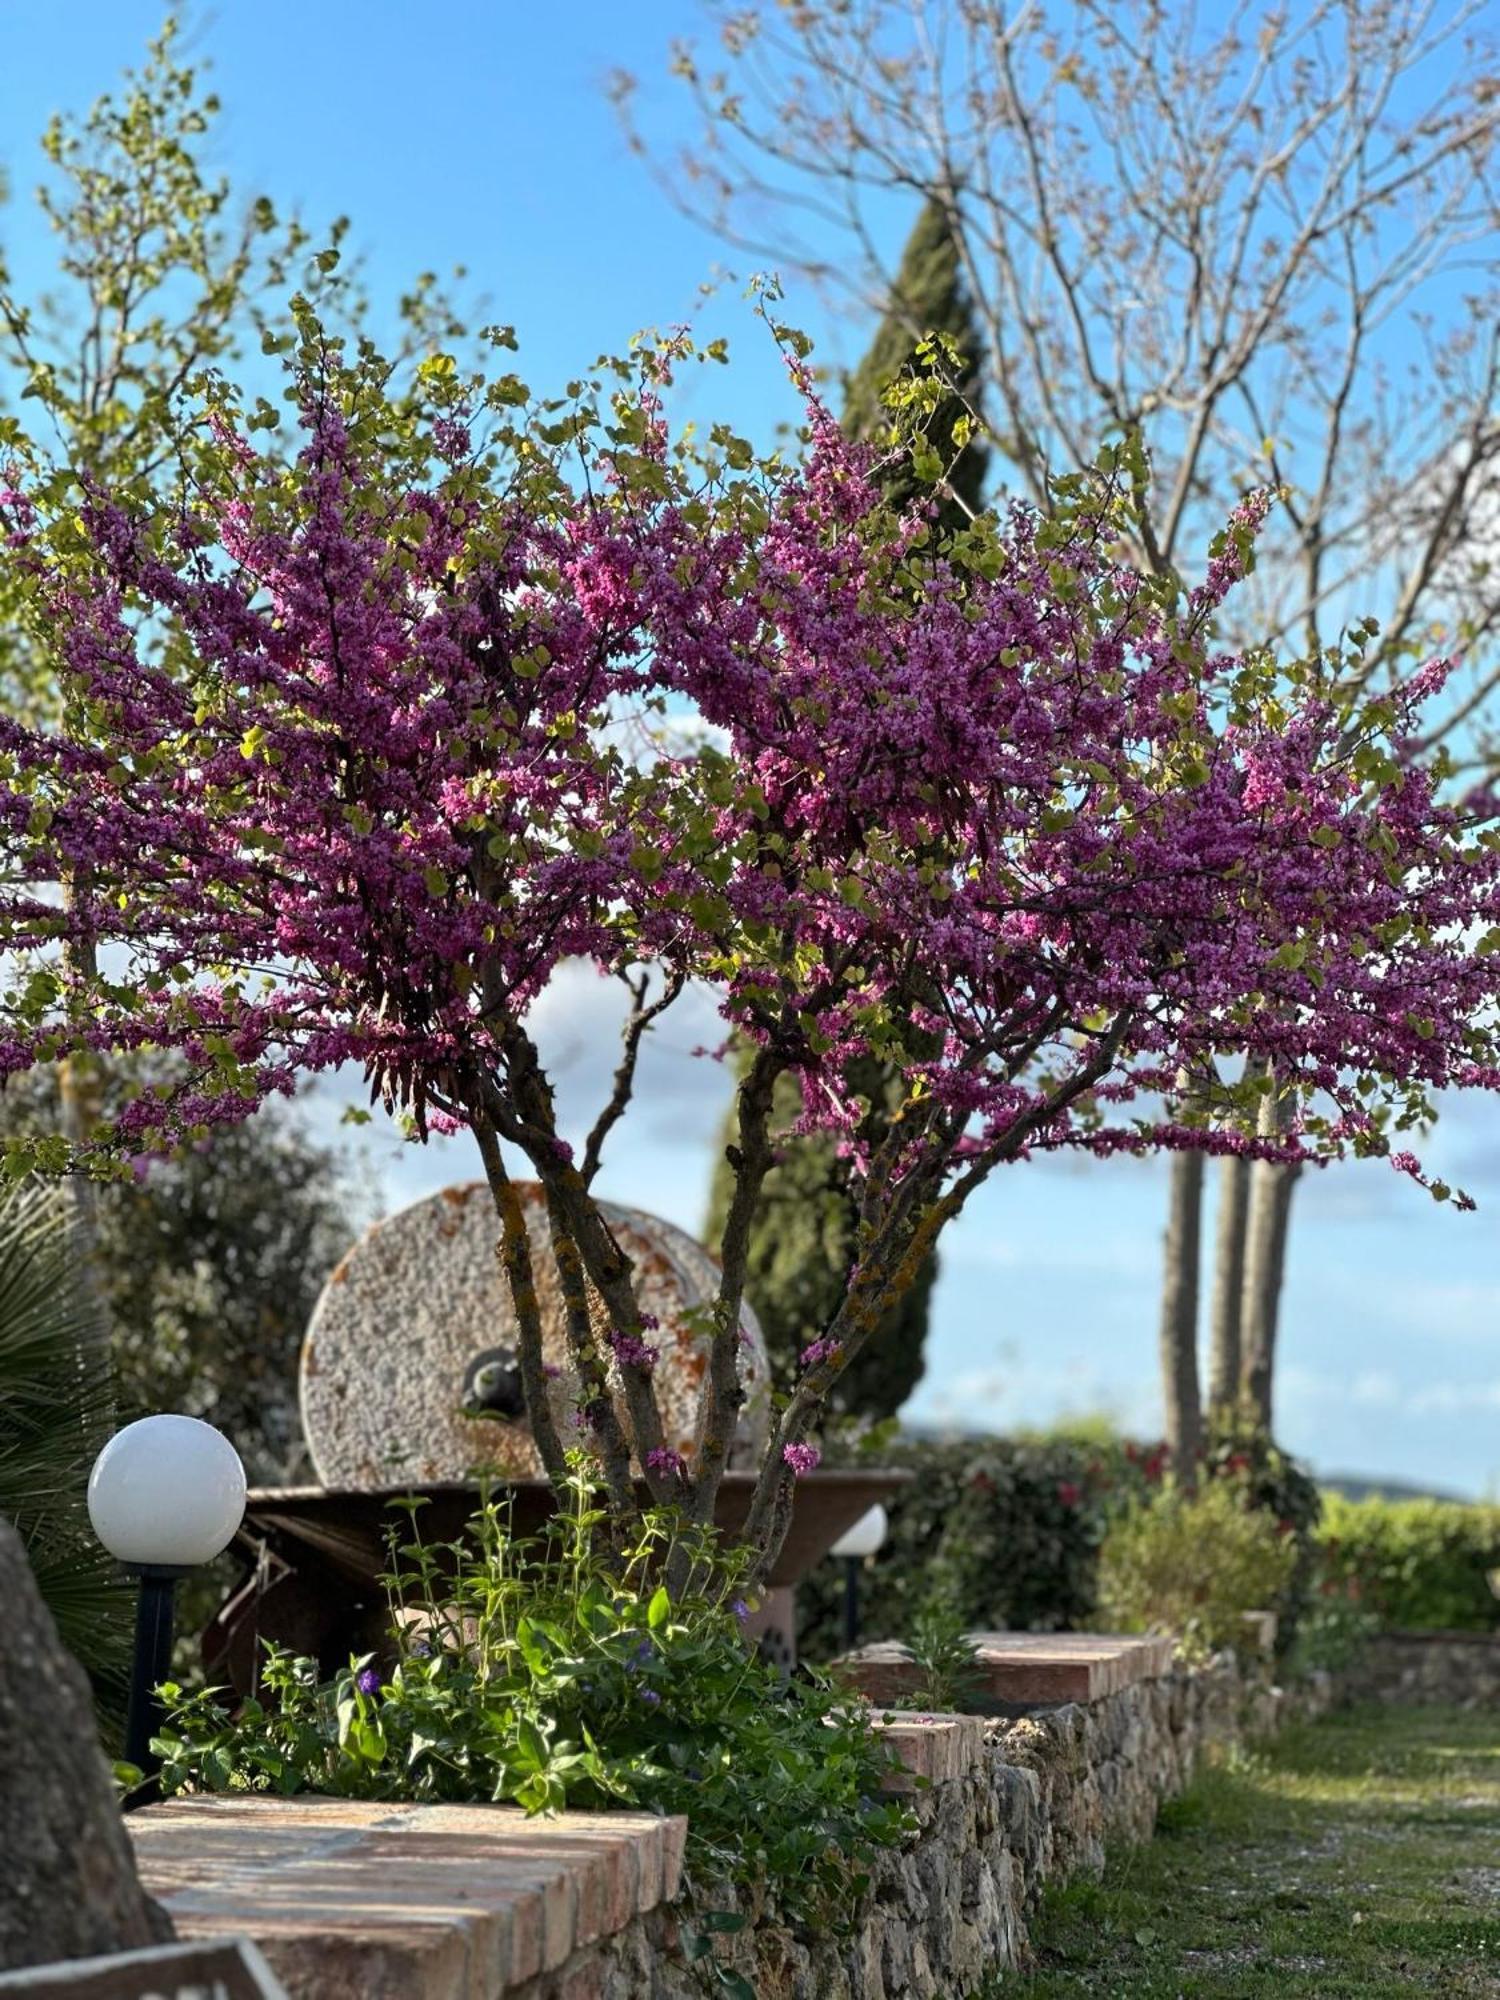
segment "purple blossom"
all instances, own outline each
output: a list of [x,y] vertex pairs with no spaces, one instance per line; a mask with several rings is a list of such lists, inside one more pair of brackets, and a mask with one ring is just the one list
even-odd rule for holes
[[686,1476],[686,1461],[681,1453],[671,1448],[657,1447],[646,1454],[646,1463],[649,1468],[666,1476]]
[[815,1470],[821,1459],[820,1449],[812,1444],[794,1442],[784,1445],[782,1453],[783,1462],[798,1476],[809,1474]]
[[732,1615],[743,1625],[748,1619],[750,1615],[750,1607],[743,1597],[736,1596],[731,1602],[730,1608]]
[[807,1369],[840,1354],[843,1344],[835,1339],[821,1337],[808,1344],[802,1351],[800,1357],[801,1364]]
[[377,1694],[383,1686],[383,1677],[379,1670],[372,1665],[362,1669],[356,1676],[355,1685],[360,1694],[370,1696]]
[[647,1371],[654,1369],[660,1353],[655,1346],[634,1335],[612,1327],[607,1336],[610,1346],[621,1366],[635,1366]]

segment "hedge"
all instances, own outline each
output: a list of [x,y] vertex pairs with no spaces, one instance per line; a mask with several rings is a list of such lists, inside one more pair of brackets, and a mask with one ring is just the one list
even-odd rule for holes
[[1500,1505],[1429,1500],[1350,1499],[1327,1491],[1319,1539],[1326,1573],[1342,1580],[1388,1629],[1500,1630],[1500,1604],[1488,1585],[1487,1572],[1500,1572]]

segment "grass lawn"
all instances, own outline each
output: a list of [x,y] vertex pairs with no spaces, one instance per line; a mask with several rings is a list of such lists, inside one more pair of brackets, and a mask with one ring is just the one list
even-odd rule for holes
[[1164,1808],[1153,1844],[1114,1856],[1102,1882],[1076,1884],[1050,1897],[1032,1931],[1039,1966],[1034,1976],[1002,1982],[995,1991],[1044,2000],[1073,1996],[1122,1996],[1125,2000],[1194,2000],[1194,1996],[1277,1996],[1277,2000],[1389,2000],[1406,1995],[1500,1996],[1500,1715],[1390,1708],[1361,1710],[1289,1732],[1266,1752],[1205,1774],[1186,1797]]

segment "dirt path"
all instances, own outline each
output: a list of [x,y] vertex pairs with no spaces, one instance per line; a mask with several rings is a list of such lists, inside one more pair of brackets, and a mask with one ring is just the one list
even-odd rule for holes
[[1068,1996],[1121,1996],[1124,2000],[1195,2000],[1197,1996],[1276,1996],[1279,2000],[1390,2000],[1406,1995],[1500,1996],[1500,1714],[1387,1708],[1359,1711],[1288,1733],[1268,1752],[1206,1775],[1186,1798],[1166,1808],[1154,1843],[1115,1859],[1101,1884],[1079,1884],[1053,1898],[1033,1932],[1040,1960],[1036,1976],[996,1990],[1046,2000]]

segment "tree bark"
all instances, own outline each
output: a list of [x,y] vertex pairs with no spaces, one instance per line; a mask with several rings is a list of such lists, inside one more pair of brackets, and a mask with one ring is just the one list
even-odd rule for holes
[[1231,1411],[1239,1400],[1247,1222],[1250,1190],[1250,1162],[1236,1155],[1225,1155],[1221,1162],[1211,1309],[1209,1395],[1210,1410],[1216,1414]]
[[[87,1320],[97,1331],[99,1349],[92,1358],[99,1364],[108,1367],[111,1321],[108,1300],[100,1266],[97,1190],[85,1173],[69,1175],[68,1188],[83,1285],[92,1309]],[[80,1151],[93,1140],[101,1109],[102,1079],[97,1055],[69,1057],[58,1065],[59,1111],[63,1135]],[[97,951],[92,935],[86,930],[63,941],[62,960],[66,979],[87,991],[97,978]],[[70,877],[63,882],[64,909],[73,917],[88,895],[89,883],[86,874],[82,879]]]
[[[1279,1311],[1293,1188],[1302,1168],[1257,1161],[1251,1169],[1246,1236],[1242,1323],[1241,1395],[1259,1426],[1269,1433],[1273,1423],[1273,1382]],[[1263,1137],[1285,1132],[1293,1112],[1293,1098],[1273,1090],[1263,1102],[1258,1126]]]
[[1192,1484],[1203,1429],[1197,1346],[1197,1324],[1204,1159],[1198,1150],[1174,1152],[1171,1160],[1168,1215],[1165,1236],[1160,1331],[1160,1353],[1167,1444],[1171,1462],[1180,1482]]

